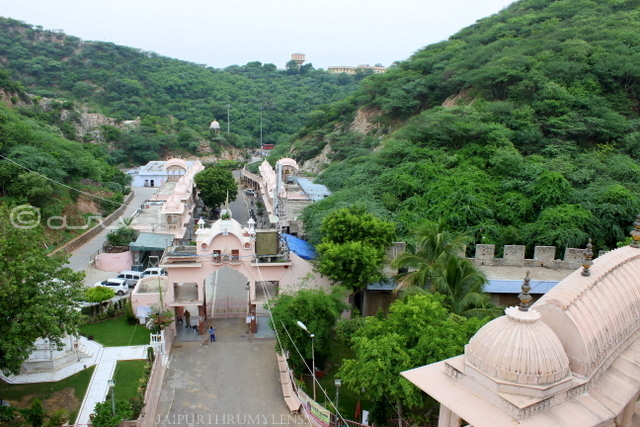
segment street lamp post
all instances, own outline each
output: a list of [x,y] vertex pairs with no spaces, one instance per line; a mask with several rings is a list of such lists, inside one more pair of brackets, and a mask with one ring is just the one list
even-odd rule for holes
[[263,111],[264,109],[261,105],[260,110],[260,146],[262,150],[263,140]]
[[336,405],[335,403],[336,415],[340,414],[339,413],[339,392],[341,385],[341,379],[336,378],[335,377],[334,382],[336,389]]
[[315,367],[315,358],[314,343],[314,339],[315,335],[310,333],[306,326],[303,322],[299,321],[297,321],[297,325],[304,330],[310,335],[312,348],[312,373],[313,393],[313,397],[314,401],[316,400]]
[[115,389],[115,386],[116,382],[114,378],[108,380],[108,386],[110,390],[111,397],[112,403],[112,413],[115,418],[116,412]]

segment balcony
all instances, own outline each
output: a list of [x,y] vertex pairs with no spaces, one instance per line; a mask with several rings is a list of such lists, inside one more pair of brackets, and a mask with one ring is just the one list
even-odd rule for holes
[[167,248],[162,259],[161,266],[166,268],[177,267],[197,267],[201,266],[197,252],[197,248],[194,246],[186,246],[182,245],[180,246],[175,246]]
[[288,266],[292,265],[289,255],[289,252],[282,253],[273,255],[256,255],[251,264],[253,266],[278,265],[281,266]]

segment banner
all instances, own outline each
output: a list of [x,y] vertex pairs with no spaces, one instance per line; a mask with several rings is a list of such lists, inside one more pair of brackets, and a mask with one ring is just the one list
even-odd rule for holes
[[305,393],[298,389],[298,396],[306,413],[307,413],[309,419],[315,426],[326,427],[330,427],[331,423],[331,415],[330,411],[325,408],[314,401]]

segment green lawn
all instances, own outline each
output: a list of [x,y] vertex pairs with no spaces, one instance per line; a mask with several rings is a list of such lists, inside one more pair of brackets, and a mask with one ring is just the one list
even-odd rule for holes
[[[25,384],[8,384],[0,380],[0,398],[11,401],[11,403],[21,402],[20,407],[28,407],[33,399],[38,398],[42,400],[47,412],[52,412],[56,409],[65,409],[71,411],[71,420],[74,421],[87,389],[95,367],[94,365],[72,376],[58,382]],[[65,391],[70,388],[73,389],[73,396],[65,396]],[[49,409],[49,406],[56,406],[54,399],[61,406]]]
[[150,330],[143,325],[129,325],[126,321],[126,316],[119,317],[85,325],[80,327],[80,333],[86,336],[93,336],[95,341],[107,347],[118,346],[149,345],[150,341]]
[[127,400],[136,395],[137,390],[140,385],[139,380],[143,375],[145,370],[145,365],[149,362],[145,360],[132,360],[128,361],[121,361],[117,362],[114,376],[116,381],[115,394],[116,399],[123,399]]

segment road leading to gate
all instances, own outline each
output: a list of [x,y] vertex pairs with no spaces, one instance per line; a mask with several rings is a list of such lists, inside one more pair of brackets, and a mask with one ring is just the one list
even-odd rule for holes
[[230,425],[308,425],[302,415],[290,415],[282,397],[274,348],[275,341],[271,340],[249,342],[246,336],[246,326],[241,319],[215,320],[217,343],[176,343],[173,347],[154,422],[155,426]]

